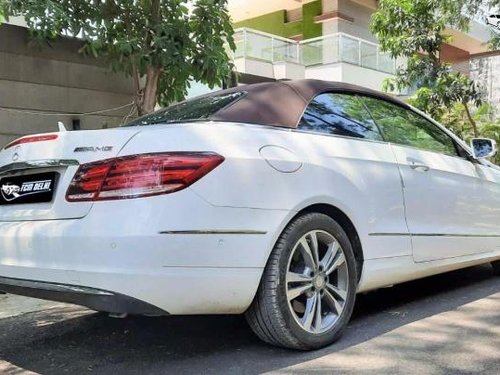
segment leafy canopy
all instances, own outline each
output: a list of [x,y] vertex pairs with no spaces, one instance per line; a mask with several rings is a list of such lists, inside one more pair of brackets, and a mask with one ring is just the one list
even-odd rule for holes
[[[460,0],[380,0],[379,11],[374,14],[371,27],[379,39],[382,49],[389,52],[394,58],[403,57],[407,59],[407,66],[399,67],[395,78],[386,81],[384,89],[388,91],[402,91],[415,86],[428,89],[422,95],[422,101],[428,104],[436,103],[447,105],[458,100],[462,101],[479,100],[479,95],[473,84],[458,73],[452,71],[451,66],[442,62],[439,55],[443,44],[450,42],[451,37],[445,34],[445,30],[448,25],[453,25],[461,29],[465,29],[470,21],[461,13],[464,3]],[[432,112],[434,108],[425,108]],[[452,89],[446,86],[451,84]]]
[[75,0],[10,0],[9,13],[15,15],[20,14],[25,16],[35,40],[42,41],[64,35],[77,36],[85,41],[83,52],[107,60],[114,71],[121,71],[133,77],[137,91],[136,101],[140,112],[151,112],[157,99],[162,104],[167,104],[184,98],[191,78],[206,84],[212,88],[221,84],[230,74],[232,66],[225,48],[226,41],[234,50],[233,31],[226,7],[226,0],[91,0],[87,1]]
[[[446,28],[452,27],[463,31],[467,31],[472,16],[482,11],[487,2],[479,0],[380,0],[379,9],[373,16],[371,26],[372,30],[380,40],[381,48],[396,58],[405,58],[407,62],[406,66],[399,67],[394,78],[385,81],[384,86],[385,91],[402,91],[406,89],[417,88],[414,103],[421,109],[436,117],[442,114],[443,108],[447,108],[457,103],[461,103],[464,107],[476,135],[478,134],[475,122],[470,113],[468,105],[480,106],[482,102],[482,96],[480,88],[466,76],[459,72],[453,70],[451,65],[442,61],[440,57],[440,53],[443,45],[451,41],[451,37],[446,34]],[[488,4],[493,7],[500,0],[489,0]]]
[[7,13],[7,4],[6,0],[0,0],[0,25],[5,19],[5,17]]
[[[467,141],[475,136],[473,130],[470,125],[470,121],[463,105],[459,104],[456,104],[450,107],[442,109],[441,114],[437,119],[461,138]],[[483,104],[477,108],[477,109],[473,115],[473,119],[477,126],[480,136],[493,139],[497,141],[497,144],[500,144],[500,119],[495,120],[491,118],[491,109],[489,104]],[[493,161],[492,161],[500,165],[500,155],[499,153]]]

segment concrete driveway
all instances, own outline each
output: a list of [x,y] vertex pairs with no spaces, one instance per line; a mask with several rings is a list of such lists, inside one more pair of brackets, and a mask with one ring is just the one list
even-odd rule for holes
[[406,374],[410,373],[427,374],[500,374],[500,278],[494,278],[490,266],[481,266],[430,278],[359,296],[353,319],[345,335],[334,345],[316,352],[294,352],[271,347],[260,342],[252,333],[241,316],[183,317],[149,318],[136,316],[118,321],[76,306],[50,303],[10,296],[0,296],[0,373],[20,374],[25,372],[44,373],[107,373],[130,374],[156,373],[195,374],[249,374],[272,373],[279,374],[302,373],[324,374],[341,373]]

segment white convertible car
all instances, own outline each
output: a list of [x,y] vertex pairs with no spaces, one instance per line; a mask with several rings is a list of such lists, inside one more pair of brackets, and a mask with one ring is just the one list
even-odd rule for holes
[[347,84],[309,80],[255,84],[214,93],[176,104],[116,129],[54,133],[23,137],[7,145],[0,154],[0,291],[77,304],[113,314],[244,314],[255,333],[269,344],[298,349],[315,349],[334,342],[350,320],[356,294],[439,273],[488,262],[500,273],[500,169],[486,160],[497,152],[494,141],[475,138],[470,147],[430,118],[392,97]]

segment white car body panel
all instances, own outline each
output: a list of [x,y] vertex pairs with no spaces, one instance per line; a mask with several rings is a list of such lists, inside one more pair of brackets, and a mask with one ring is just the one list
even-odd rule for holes
[[[256,290],[265,261],[265,251],[255,251],[255,249],[268,249],[271,245],[272,236],[265,227],[270,224],[277,226],[284,220],[286,212],[227,208],[216,208],[205,202],[187,188],[175,195],[164,195],[150,198],[152,204],[146,207],[138,200],[134,202],[130,201],[96,202],[90,214],[81,219],[0,223],[2,241],[0,275],[15,278],[55,282],[63,284],[82,285],[128,295],[160,307],[172,314],[242,312],[243,307],[250,303]],[[252,226],[257,234],[198,234],[194,235],[159,233],[166,230],[174,232],[186,230],[185,222],[189,222],[192,230],[206,230],[208,218],[213,228],[224,228],[228,231]],[[158,213],[157,207],[165,207]]]
[[[192,139],[203,139],[202,148],[225,155],[226,162],[192,186],[192,190],[212,205],[226,207],[244,207],[253,209],[278,210],[297,212],[315,204],[329,204],[340,209],[354,222],[358,223],[356,228],[363,244],[365,259],[411,255],[411,240],[406,237],[380,239],[369,234],[382,232],[407,233],[400,176],[397,164],[389,145],[381,142],[366,142],[343,137],[331,137],[302,132],[279,130],[257,126],[234,124],[193,124],[183,126],[181,137],[171,137],[172,130],[167,126],[152,132],[142,132],[122,150],[123,154],[134,154],[139,152],[141,142],[145,142],[153,152],[163,149],[169,138],[177,144],[171,146],[181,151],[192,151]],[[297,158],[303,161],[303,166],[294,173],[283,173],[271,168],[258,152],[263,143],[293,149]],[[219,181],[226,181],[227,176],[233,176],[227,189],[221,186]],[[288,222],[284,221],[275,235],[275,240]],[[335,185],[335,194],[331,193]],[[184,143],[190,146],[181,147]]]
[[[450,185],[428,187],[423,174],[411,175],[402,161],[403,152],[387,143],[323,135],[244,124],[199,122],[189,124],[149,126],[91,132],[66,132],[56,141],[21,145],[18,150],[25,160],[58,159],[74,159],[81,163],[117,156],[170,151],[210,151],[225,156],[224,162],[190,187],[174,193],[152,197],[90,203],[70,203],[65,201],[64,194],[76,167],[63,168],[55,202],[36,206],[0,206],[0,276],[4,277],[83,286],[115,292],[139,299],[173,314],[241,313],[247,309],[254,297],[269,255],[280,233],[298,212],[313,205],[331,205],[342,211],[354,224],[362,246],[364,262],[358,291],[362,292],[422,277],[500,258],[499,201],[500,172],[492,167],[474,166],[458,159],[445,165],[436,158],[420,153],[416,156],[433,165],[438,183],[442,173],[461,175]],[[424,233],[460,233],[471,218],[455,217],[461,208],[474,215],[475,233],[496,235],[486,238],[412,237],[412,229]],[[428,202],[437,208],[451,204],[446,189],[457,199],[449,212],[435,210],[431,213],[416,203],[421,187],[436,195]],[[73,152],[76,147],[113,145],[113,152]],[[12,163],[13,148],[0,152],[0,166]],[[406,223],[405,194],[407,211],[421,215]],[[440,260],[428,259],[433,254],[440,254]]]
[[[489,237],[487,235],[498,234],[498,223],[500,223],[500,204],[491,199],[495,193],[487,193],[486,182],[478,175],[476,165],[462,158],[396,145],[392,145],[400,166],[403,179],[407,221],[409,230],[412,235],[413,253],[416,262],[424,262],[493,251],[498,241],[498,237]],[[497,188],[496,195],[499,193],[498,184],[494,183]],[[477,236],[486,236],[480,240]],[[485,214],[490,211],[490,218]]]

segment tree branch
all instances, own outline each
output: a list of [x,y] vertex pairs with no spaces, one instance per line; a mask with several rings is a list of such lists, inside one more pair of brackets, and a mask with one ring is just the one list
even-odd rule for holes
[[473,128],[474,136],[474,137],[478,138],[479,134],[476,122],[474,120],[471,114],[467,103],[465,102],[461,103],[463,104],[467,117]]
[[138,115],[142,115],[143,113],[142,106],[143,102],[142,91],[140,85],[140,77],[135,62],[132,67],[132,77],[133,81],[134,97],[134,102],[136,106]]

